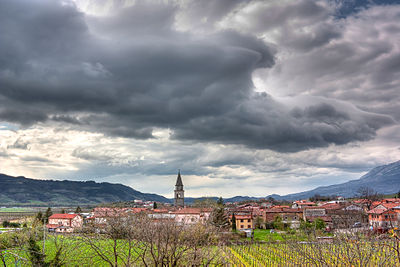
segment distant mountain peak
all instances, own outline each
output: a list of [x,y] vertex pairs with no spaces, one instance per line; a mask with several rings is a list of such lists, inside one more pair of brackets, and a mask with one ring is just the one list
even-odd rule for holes
[[314,196],[316,193],[324,196],[330,196],[335,195],[347,197],[355,197],[359,188],[367,186],[372,188],[379,193],[384,194],[393,194],[400,191],[400,161],[396,161],[385,165],[378,166],[369,171],[369,172],[358,179],[349,181],[344,183],[318,187],[308,191],[276,197],[274,198],[291,200],[298,199],[305,199]]

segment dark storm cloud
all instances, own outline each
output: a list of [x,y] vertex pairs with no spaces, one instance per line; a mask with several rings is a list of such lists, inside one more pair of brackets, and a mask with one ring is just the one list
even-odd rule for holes
[[[16,0],[0,2],[0,81],[0,119],[25,125],[48,121],[64,122],[80,129],[101,132],[110,135],[145,139],[153,137],[153,127],[170,128],[173,132],[173,138],[235,144],[244,144],[251,147],[268,148],[280,151],[293,151],[332,144],[343,144],[358,140],[364,141],[373,138],[376,130],[392,122],[390,117],[366,113],[355,108],[340,110],[332,104],[317,104],[293,111],[265,94],[253,93],[252,72],[259,68],[271,68],[274,64],[274,49],[253,35],[230,31],[221,31],[207,35],[196,35],[189,32],[179,32],[173,29],[177,6],[142,2],[137,5],[122,10],[110,17],[86,17],[72,5],[66,5],[59,1],[32,1]],[[322,6],[303,0],[301,8],[291,5],[277,13],[298,17],[322,17],[325,13]],[[333,28],[316,35],[312,42],[322,44],[338,36]],[[302,46],[314,46],[307,43]]]
[[331,144],[345,144],[355,140],[365,141],[374,138],[377,130],[383,126],[392,124],[393,120],[388,116],[362,113],[354,108],[344,106],[347,110],[339,110],[332,105],[324,103],[310,106],[304,109],[296,108],[290,111],[280,105],[264,94],[255,96],[229,112],[222,117],[214,117],[195,119],[188,124],[176,130],[174,137],[178,139],[197,139],[203,141],[215,141],[223,143],[245,144],[250,147],[261,148],[269,148],[277,151],[292,152],[314,147],[322,147]]

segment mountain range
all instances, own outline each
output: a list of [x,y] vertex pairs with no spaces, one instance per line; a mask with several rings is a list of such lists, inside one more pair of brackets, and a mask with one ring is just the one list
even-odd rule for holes
[[[0,174],[0,205],[29,205],[33,206],[46,205],[50,205],[54,206],[65,205],[65,206],[83,204],[92,205],[103,203],[126,201],[130,201],[138,199],[168,203],[172,203],[172,200],[156,194],[143,193],[121,184],[106,183],[108,182],[99,183],[92,181],[73,181],[41,180],[22,177],[14,177],[3,174]],[[289,200],[306,199],[318,194],[324,196],[330,196],[334,195],[346,197],[355,197],[360,187],[369,187],[382,194],[392,194],[400,191],[400,160],[390,164],[376,167],[358,179],[339,184],[318,187],[312,190],[286,195],[270,195],[263,198],[273,197],[278,200]],[[240,196],[223,199],[227,202],[235,202],[247,200],[255,200],[262,199],[258,197]],[[184,202],[189,203],[202,198],[194,198],[187,197]]]
[[344,183],[318,187],[312,190],[282,196],[278,195],[270,195],[276,199],[294,200],[299,199],[306,199],[318,194],[324,196],[331,196],[333,195],[347,197],[353,197],[357,195],[357,191],[362,187],[369,187],[377,192],[381,194],[393,194],[400,191],[400,161],[376,167],[358,179],[349,181]]
[[162,196],[155,194],[150,194],[142,193],[122,184],[116,184],[104,182],[102,183],[97,183],[93,181],[73,181],[63,180],[65,181],[31,179],[23,177],[14,177],[3,174],[0,174],[0,205],[11,205],[38,206],[43,205],[58,206],[62,205],[67,206],[83,204],[89,205],[94,204],[114,202],[125,201],[130,201],[136,199],[148,200],[162,202],[169,202],[170,200]]

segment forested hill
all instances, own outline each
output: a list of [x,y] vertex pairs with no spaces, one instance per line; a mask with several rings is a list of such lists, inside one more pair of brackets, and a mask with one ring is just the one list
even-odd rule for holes
[[122,184],[102,183],[97,183],[93,181],[71,181],[43,180],[31,179],[23,177],[14,177],[3,174],[0,174],[0,205],[41,205],[64,206],[83,204],[94,204],[114,202],[125,201],[129,201],[137,199],[165,202],[169,202],[168,198],[155,194],[142,193]]

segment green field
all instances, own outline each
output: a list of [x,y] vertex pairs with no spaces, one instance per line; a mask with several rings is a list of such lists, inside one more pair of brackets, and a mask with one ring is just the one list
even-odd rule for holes
[[19,207],[15,207],[13,208],[0,208],[0,213],[8,213],[17,212],[15,213],[22,212],[35,212],[35,210],[28,208]]
[[[68,237],[58,236],[56,238],[49,236],[45,243],[46,262],[52,261],[56,257],[56,253],[61,246],[62,248],[58,256],[63,266],[109,266],[107,262],[95,253],[95,251],[87,244],[83,242],[81,238],[77,237]],[[29,255],[26,250],[26,248],[16,248],[8,250],[6,258],[7,266],[13,266],[17,263],[21,266],[30,266],[28,259],[29,259]],[[113,251],[111,240],[102,240],[95,243],[101,249],[104,257],[113,260],[112,250]],[[128,258],[123,256],[128,253],[128,249],[126,245],[126,242],[120,241],[117,248],[120,255],[119,264],[124,265],[124,259]],[[43,246],[43,240],[36,243],[42,248]],[[133,258],[135,254],[133,250]]]
[[[271,230],[259,229],[255,229],[254,232],[254,241],[263,242],[287,241],[305,241],[309,239],[309,236],[305,235],[298,231],[293,233],[288,233],[284,231],[275,231],[271,232]],[[319,233],[324,236],[332,236],[332,234],[328,233],[321,233],[323,232]]]
[[[49,235],[45,243],[46,262],[50,262],[56,258],[58,248],[62,247],[58,256],[61,266],[85,266],[98,267],[115,265],[114,250],[114,241],[110,239],[104,240],[95,240],[92,247],[83,237],[76,236],[64,237],[60,235],[53,236]],[[118,240],[117,243],[116,250],[118,254],[118,259],[116,260],[119,266],[144,266],[138,256],[143,251],[137,246],[133,246],[130,251],[128,242],[124,240]],[[13,248],[6,251],[6,260],[7,266],[31,266],[29,262],[29,253],[27,252],[27,248]],[[214,246],[210,246],[205,249],[216,254],[221,253],[220,249]],[[43,244],[43,240],[36,243],[42,248]],[[97,247],[101,254],[101,255],[95,251]],[[128,265],[128,259],[130,259],[130,263]],[[0,266],[2,266],[1,261]]]
[[[396,248],[399,244],[395,239],[388,236],[385,240],[355,239],[339,239],[331,243],[321,243],[313,241],[306,241],[288,240],[281,234],[261,230],[255,232],[255,239],[263,238],[268,235],[274,241],[268,242],[246,243],[246,239],[241,240],[239,245],[213,246],[205,249],[221,256],[214,263],[219,263],[223,262],[222,266],[333,266],[400,266],[399,257],[396,253]],[[45,243],[46,261],[50,263],[56,256],[58,248],[62,247],[58,254],[59,262],[64,266],[110,266],[115,263],[113,251],[113,241],[109,239],[93,239],[95,245],[91,246],[80,236],[70,236],[66,237],[49,235]],[[25,248],[8,249],[6,258],[7,266],[26,266],[30,266],[27,260],[29,256]],[[129,252],[127,240],[116,240],[116,249],[118,253],[117,266],[126,266]],[[129,256],[132,260],[128,266],[142,266],[142,262],[135,257],[143,252],[134,246]],[[101,256],[95,253],[95,246],[101,251]],[[37,244],[42,248],[43,242],[38,240]]]

